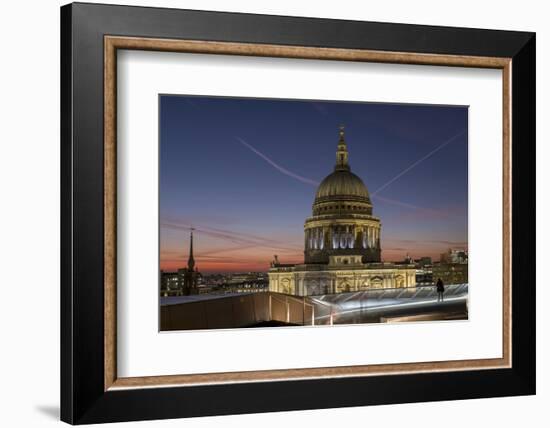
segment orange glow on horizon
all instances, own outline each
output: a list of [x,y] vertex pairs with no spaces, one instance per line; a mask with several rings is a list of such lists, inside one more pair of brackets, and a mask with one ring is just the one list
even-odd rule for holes
[[[203,257],[199,254],[195,253],[195,262],[199,271],[203,273],[215,273],[256,272],[265,272],[269,269],[271,260],[273,260],[273,256],[270,249],[265,249],[257,248],[256,251],[245,251],[221,253],[218,257],[207,256]],[[382,261],[387,262],[396,262],[404,260],[407,254],[413,259],[417,259],[421,257],[431,257],[434,262],[439,261],[440,255],[448,250],[449,246],[433,246],[429,247],[418,245],[424,249],[419,249],[412,246],[410,249],[406,248],[393,248],[389,247],[386,251],[382,246]],[[176,271],[187,266],[187,256],[175,257],[170,251],[161,256],[160,265],[160,269],[164,271]],[[281,263],[296,264],[300,264],[304,262],[303,253],[296,253],[292,254],[282,254],[278,256]],[[451,248],[458,249],[467,249],[466,245],[455,245]]]

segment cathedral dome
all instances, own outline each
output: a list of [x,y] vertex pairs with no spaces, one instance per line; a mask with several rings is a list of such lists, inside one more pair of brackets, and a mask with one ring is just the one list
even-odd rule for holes
[[337,198],[339,199],[349,197],[353,199],[360,199],[369,200],[369,193],[363,181],[356,175],[350,171],[342,169],[343,170],[337,170],[330,174],[322,181],[317,190],[315,200],[317,201],[321,200]]
[[342,126],[340,129],[338,147],[336,154],[336,164],[333,172],[322,181],[317,190],[314,204],[322,202],[349,200],[370,203],[369,193],[364,183],[358,176],[351,172],[348,160],[348,155],[347,146],[344,137],[344,131]]
[[328,264],[331,256],[361,256],[362,263],[373,262],[380,262],[381,251],[380,246],[380,220],[372,214],[372,206],[367,188],[361,179],[352,172],[348,161],[349,155],[342,125],[340,129],[334,171],[321,182],[317,190],[312,208],[312,216],[307,218],[304,225],[305,241],[305,264]]

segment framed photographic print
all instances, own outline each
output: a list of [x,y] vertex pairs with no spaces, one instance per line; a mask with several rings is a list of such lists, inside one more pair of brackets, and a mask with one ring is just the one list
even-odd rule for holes
[[75,424],[535,394],[535,37],[532,33],[86,4],[61,7],[62,292],[61,296],[62,420]]
[[[468,320],[468,278],[467,219],[468,174],[467,125],[468,108],[464,106],[316,101],[173,95],[159,95],[160,299],[160,331],[200,329],[332,325],[431,320]],[[360,176],[385,177],[371,193]],[[425,188],[436,177],[432,192],[410,195],[410,186]],[[399,190],[388,197],[381,193],[404,176]],[[389,177],[386,172],[389,164],[404,166]],[[343,125],[335,126],[339,119],[346,119],[348,134]],[[349,141],[351,128],[356,150]],[[383,237],[381,219],[387,232]],[[181,144],[201,140],[201,144]],[[439,153],[437,161],[428,161]]]

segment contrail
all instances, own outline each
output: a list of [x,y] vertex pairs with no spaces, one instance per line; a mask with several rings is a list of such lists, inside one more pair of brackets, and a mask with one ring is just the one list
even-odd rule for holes
[[392,204],[403,207],[413,209],[423,210],[424,208],[411,204],[397,200],[379,196],[377,195],[372,195],[374,198],[387,203]]
[[307,184],[316,186],[319,185],[319,182],[299,175],[292,172],[279,165],[272,160],[267,156],[263,154],[241,138],[239,137],[234,137],[242,144],[257,155],[263,159],[280,172],[284,174],[300,181]]
[[[279,171],[284,174],[307,184],[317,186],[321,183],[309,178],[298,175],[282,167],[239,137],[235,137],[244,145]],[[419,210],[427,212],[438,212],[436,211],[420,207],[400,201],[383,197],[376,195],[382,188],[371,194],[371,196],[384,202],[415,210]],[[426,159],[442,148],[464,132],[463,131],[437,148],[435,149],[422,159],[416,162],[398,176],[391,180],[394,181],[417,164]],[[391,183],[389,182],[383,187]]]
[[372,196],[376,196],[380,192],[398,179],[412,169],[422,162],[426,160],[432,156],[437,152],[453,141],[460,136],[465,133],[465,129],[440,145],[423,157],[419,159],[412,164],[390,180],[383,185],[374,192],[373,191]]
[[[215,229],[202,226],[195,226],[193,228],[203,234],[212,237],[230,242],[239,245],[245,245],[275,249],[281,251],[287,251],[291,252],[296,251],[300,247],[291,248],[293,247],[286,246],[282,243],[268,238],[258,237],[249,234],[233,233],[234,232],[219,229]],[[161,227],[176,230],[183,230],[187,231],[191,229],[191,225],[171,222],[161,221]]]
[[377,195],[371,195],[376,199],[380,201],[398,206],[421,212],[427,214],[431,214],[441,216],[448,216],[448,214],[443,211],[436,210],[428,208],[422,207],[412,204],[393,199],[388,198]]

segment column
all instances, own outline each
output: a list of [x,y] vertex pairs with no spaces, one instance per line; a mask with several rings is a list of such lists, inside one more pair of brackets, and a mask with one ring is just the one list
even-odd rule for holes
[[371,238],[370,243],[370,247],[373,248],[375,247],[375,231],[374,227],[371,226],[370,229],[370,234]]
[[320,249],[321,247],[321,228],[316,228],[316,249]]
[[370,230],[370,226],[367,226],[367,248],[370,248],[371,246],[370,239],[371,241]]
[[315,228],[315,249],[319,249],[319,228]]
[[345,228],[344,242],[345,248],[350,248],[349,243],[350,228],[351,227],[347,226]]

